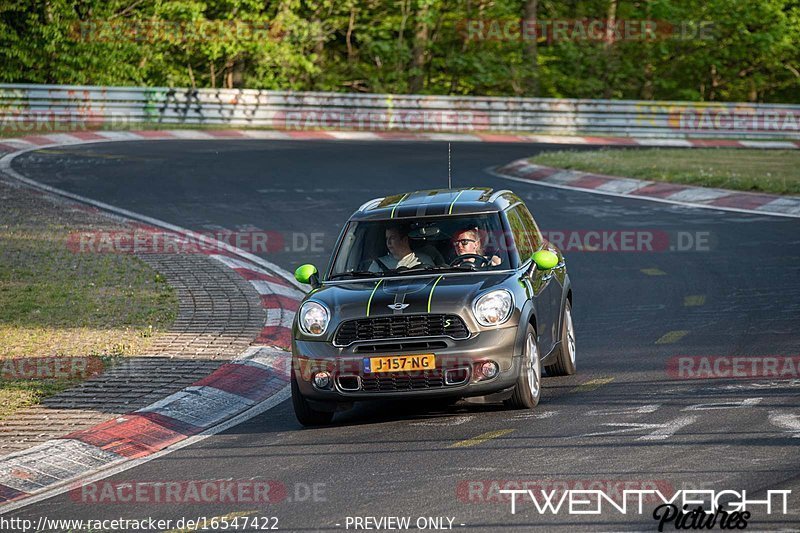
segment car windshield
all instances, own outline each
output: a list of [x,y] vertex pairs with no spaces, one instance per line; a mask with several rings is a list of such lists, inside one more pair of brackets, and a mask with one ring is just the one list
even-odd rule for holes
[[476,215],[350,222],[336,256],[329,279],[347,279],[423,273],[427,271],[484,271],[510,268],[507,240],[498,212]]

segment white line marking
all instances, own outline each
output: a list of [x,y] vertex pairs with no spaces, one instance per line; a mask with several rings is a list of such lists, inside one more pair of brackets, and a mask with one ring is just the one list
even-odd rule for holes
[[567,185],[580,179],[586,176],[586,174],[567,170],[563,170],[537,181],[541,183],[549,183]]
[[206,132],[199,130],[167,130],[168,134],[177,139],[184,140],[209,140],[218,139],[215,137]]
[[604,423],[603,426],[615,426],[623,428],[604,432],[598,432],[580,435],[576,438],[615,435],[652,429],[656,430],[648,434],[641,436],[636,440],[664,440],[675,434],[678,430],[695,422],[699,417],[693,415],[674,419],[665,423],[654,424],[636,423]]
[[629,199],[678,205],[691,208],[696,208],[727,212],[732,212],[779,217],[800,218],[800,214],[766,212],[750,209],[746,209],[700,204],[696,204],[659,198],[643,196],[636,196],[625,194],[621,194],[593,189],[585,189],[564,185],[526,179],[514,176],[507,175],[496,171],[496,167],[491,167],[483,170],[487,173],[496,177],[524,183],[580,192],[591,194],[596,194]]
[[600,409],[592,410],[585,413],[586,416],[603,416],[626,415],[643,414],[652,413],[658,410],[661,404],[649,404],[636,407]]
[[234,363],[269,369],[278,374],[289,378],[291,369],[291,354],[283,350],[269,346],[256,346],[250,348],[240,357],[232,361]]
[[789,214],[798,215],[800,216],[800,199],[796,198],[778,198],[755,209],[759,211],[776,211]]
[[420,140],[444,141],[459,142],[482,142],[479,137],[467,134],[447,133],[423,133]]
[[739,401],[720,402],[699,404],[688,406],[682,409],[682,411],[697,411],[712,410],[733,409],[748,408],[759,404],[764,399],[759,397],[757,398],[750,398]]
[[514,419],[546,419],[551,418],[556,415],[559,411],[547,411],[539,413],[525,413],[514,416]]
[[792,438],[800,438],[800,415],[775,411],[769,413],[769,421],[774,425],[782,428],[788,430],[787,432],[792,434]]
[[751,141],[743,140],[738,142],[745,147],[754,148],[786,149],[796,149],[797,147],[794,143],[790,142],[780,141]]
[[268,327],[278,326],[291,329],[294,321],[295,313],[287,310],[274,308],[266,309],[266,320],[264,325]]
[[12,146],[20,150],[24,150],[32,147],[35,149],[40,146],[36,144],[22,139],[0,139],[0,143],[5,145]]
[[588,144],[588,141],[584,137],[570,136],[561,136],[539,135],[522,135],[518,137],[526,138],[535,143],[554,144],[576,144],[581,145]]
[[633,140],[638,144],[642,146],[671,147],[684,147],[691,148],[695,146],[690,141],[677,139],[659,139],[637,138]]
[[789,380],[784,380],[761,382],[756,382],[741,384],[721,386],[720,389],[727,390],[746,390],[770,388],[789,387],[800,387],[800,379],[791,379]]
[[291,298],[301,299],[305,296],[303,292],[286,286],[262,280],[249,280],[258,293],[262,295],[268,295],[273,294],[290,297]]
[[699,418],[696,416],[689,416],[687,417],[675,419],[669,422],[659,429],[647,435],[641,436],[637,440],[641,441],[660,440],[664,440],[675,434],[678,430],[695,422]]
[[[95,134],[108,140],[109,141],[133,141],[144,140],[147,139],[133,132],[121,131],[96,131]],[[94,142],[98,142],[98,140],[90,140],[83,143],[75,143],[78,144],[89,144]]]
[[121,456],[74,439],[52,439],[30,448],[13,453],[3,458],[0,470],[0,483],[22,492],[31,492],[48,486],[47,478],[58,480],[72,478],[92,469],[123,459]]
[[69,145],[81,143],[82,139],[68,134],[62,133],[56,134],[50,134],[46,135],[46,138],[54,143],[62,145]]
[[693,187],[686,190],[677,192],[666,197],[668,199],[674,201],[697,202],[704,202],[717,199],[723,197],[729,196],[736,191],[713,189],[708,189],[696,187]]
[[452,426],[461,425],[465,423],[469,422],[474,419],[474,416],[456,416],[454,417],[449,417],[445,419],[433,421],[415,422],[408,425],[413,426],[422,426],[437,427]]
[[255,402],[244,397],[209,386],[190,386],[135,412],[136,413],[158,413],[200,428],[209,428],[234,415],[242,410],[243,406],[251,407]]
[[237,130],[245,136],[246,138],[262,140],[290,140],[293,138],[288,134],[280,131],[262,130]]
[[376,133],[369,132],[355,131],[339,131],[337,132],[329,132],[334,138],[344,140],[382,140]]
[[619,179],[614,179],[595,188],[597,190],[622,194],[629,193],[649,184],[638,180],[625,178],[617,178]]

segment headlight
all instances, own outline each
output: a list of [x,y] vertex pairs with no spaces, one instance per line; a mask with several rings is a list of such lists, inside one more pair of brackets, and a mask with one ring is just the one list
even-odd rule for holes
[[329,311],[322,305],[315,302],[307,302],[302,305],[299,314],[299,325],[301,329],[305,334],[313,336],[319,336],[324,334],[329,322]]
[[482,295],[474,302],[473,309],[476,318],[479,323],[484,326],[495,326],[506,322],[510,317],[513,306],[513,298],[510,292],[506,290],[495,290]]

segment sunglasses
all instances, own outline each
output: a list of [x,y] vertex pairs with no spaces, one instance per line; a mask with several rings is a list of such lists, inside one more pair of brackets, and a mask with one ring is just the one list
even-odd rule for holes
[[471,239],[457,239],[459,240],[454,240],[452,241],[454,245],[461,245],[462,247],[466,247],[469,243],[473,243],[477,242],[477,240]]

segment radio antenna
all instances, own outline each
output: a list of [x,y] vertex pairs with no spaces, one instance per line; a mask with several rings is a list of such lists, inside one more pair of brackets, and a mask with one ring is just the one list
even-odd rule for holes
[[451,144],[452,143],[448,142],[448,188],[452,190],[451,169]]

